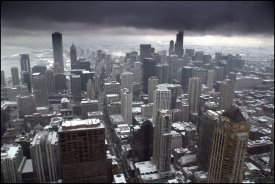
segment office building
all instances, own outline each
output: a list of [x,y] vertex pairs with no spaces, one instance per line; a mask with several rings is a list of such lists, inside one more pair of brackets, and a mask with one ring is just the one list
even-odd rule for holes
[[189,78],[188,87],[188,98],[190,113],[196,113],[198,112],[199,104],[199,97],[201,92],[201,88],[202,84],[201,83],[201,79],[197,77],[192,77],[194,78]]
[[155,91],[157,84],[158,86],[158,78],[155,76],[153,76],[149,78],[148,83],[148,103],[152,103],[153,101],[153,97],[154,89]]
[[63,90],[67,90],[67,88],[66,75],[63,74],[63,73],[58,73],[54,74],[54,82],[55,92],[57,93],[65,91]]
[[174,53],[180,58],[182,58],[183,54],[183,33],[184,32],[180,31],[179,32],[176,36],[176,42],[174,48]]
[[53,182],[57,181],[60,177],[59,147],[58,142],[58,136],[56,131],[41,131],[36,134],[31,143],[30,148],[31,155],[33,168],[36,179],[38,183]]
[[152,118],[153,114],[153,103],[147,103],[149,104],[145,104],[141,105],[141,116],[149,118]]
[[142,63],[140,62],[134,62],[134,82],[141,84],[139,83],[141,83],[142,71]]
[[27,86],[27,87],[30,93],[32,91],[31,88],[32,88],[31,85],[31,74],[28,72],[23,71],[22,74],[22,84],[26,86]]
[[24,117],[26,115],[31,115],[36,112],[36,108],[35,104],[34,97],[33,95],[24,96],[18,95],[17,98],[17,105],[19,117]]
[[33,159],[28,159],[24,156],[22,161],[19,167],[18,171],[19,179],[19,183],[36,183],[36,178],[33,171],[32,160]]
[[5,74],[3,70],[1,72],[1,86],[6,86],[6,83]]
[[87,119],[88,117],[88,112],[93,112],[98,111],[98,100],[84,100],[82,101],[81,102],[81,119]]
[[167,64],[163,64],[159,65],[160,64],[156,65],[156,76],[157,76],[159,80],[159,84],[166,83],[168,83],[169,79],[169,66]]
[[213,183],[242,183],[244,175],[244,165],[247,146],[247,142],[249,137],[249,125],[238,108],[232,105],[227,111],[223,112],[220,118],[219,123],[215,130],[212,148],[209,166],[208,171],[208,182]]
[[207,88],[210,90],[214,89],[213,88],[213,84],[215,75],[215,71],[213,70],[208,70],[207,77]]
[[80,75],[72,75],[71,78],[71,92],[74,99],[74,102],[77,103],[81,102],[81,80]]
[[161,110],[157,112],[156,120],[156,124],[154,128],[153,155],[153,161],[157,168],[161,173],[164,173],[170,171],[171,157],[171,143],[172,139],[171,128],[171,119],[169,110]]
[[171,90],[170,90],[166,87],[168,86],[158,85],[156,90],[154,92],[153,110],[153,123],[155,126],[157,122],[156,121],[157,112],[160,110],[170,110],[171,106]]
[[132,93],[126,88],[122,89],[121,90],[121,115],[123,116],[124,120],[129,126],[132,125]]
[[46,75],[46,73],[47,67],[45,66],[40,65],[36,65],[32,67],[32,73],[41,73],[41,75]]
[[151,57],[152,50],[151,45],[152,44],[140,44],[140,62],[144,63],[142,62],[144,62],[144,58]]
[[156,64],[154,59],[152,58],[144,58],[143,67],[143,92],[146,94],[148,94],[148,80],[151,76],[155,76],[155,68]]
[[71,65],[71,69],[77,69],[77,50],[74,44],[72,44],[72,46],[70,48],[70,55]]
[[62,35],[62,34],[58,32],[54,32],[53,34],[52,32],[52,42],[53,50],[54,66],[54,72],[57,73],[64,73],[63,52]]
[[63,122],[59,130],[60,156],[61,162],[62,182],[67,183],[67,182],[76,183],[103,183],[107,182],[107,172],[106,163],[107,159],[106,155],[105,136],[105,128],[102,122],[98,119],[89,119],[87,120],[77,120],[67,121]]
[[218,124],[219,119],[219,115],[217,112],[210,110],[205,111],[207,112],[203,112],[200,118],[201,118],[199,134],[198,149],[199,147],[198,160],[200,168],[206,171],[208,170],[209,163],[211,154],[213,140],[216,127]]
[[53,94],[55,92],[54,79],[54,71],[52,70],[46,70],[46,82],[48,94]]
[[234,97],[235,87],[235,81],[232,79],[225,79],[225,80],[221,82],[219,92],[220,92],[219,105],[219,109],[223,110],[227,110],[232,105]]
[[181,84],[184,91],[187,91],[188,88],[189,78],[193,77],[194,73],[193,75],[194,72],[193,71],[194,69],[193,68],[188,66],[184,66],[183,68],[182,66],[181,79]]
[[175,41],[171,40],[169,46],[169,56],[174,54],[174,42]]
[[37,76],[33,75],[32,81],[33,85],[33,89],[34,97],[36,105],[36,107],[39,107],[48,106],[48,93],[46,83],[46,76],[44,75]]
[[95,81],[94,76],[95,78],[95,73],[90,71],[85,71],[85,70],[81,72],[81,88],[83,91],[87,91],[87,84],[90,78],[93,82],[94,83]]
[[151,158],[153,154],[153,125],[151,121],[147,120],[146,120],[139,126],[137,126],[132,129],[132,141],[133,153],[133,157],[135,162],[149,161]]
[[12,80],[13,86],[21,85],[20,84],[19,77],[19,74],[18,67],[12,67],[11,70]]
[[133,73],[125,71],[126,72],[121,73],[121,89],[127,88],[132,94],[133,92],[133,85],[134,77]]
[[121,87],[120,89],[120,83],[115,81],[110,82],[104,83],[104,93],[105,95],[110,94],[120,94],[121,90],[120,92]]
[[19,183],[20,181],[20,179],[17,173],[19,167],[23,158],[23,152],[21,146],[16,144],[4,144],[1,148],[1,183]]
[[29,54],[20,54],[20,60],[21,72],[27,72],[31,73],[30,62]]

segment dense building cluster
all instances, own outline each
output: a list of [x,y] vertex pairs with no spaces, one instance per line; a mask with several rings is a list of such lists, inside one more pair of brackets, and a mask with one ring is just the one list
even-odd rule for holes
[[217,183],[274,182],[274,59],[269,66],[260,66],[256,63],[248,63],[238,54],[207,53],[191,48],[186,48],[184,44],[184,31],[179,31],[175,41],[171,40],[168,50],[157,51],[151,44],[140,44],[140,50],[126,53],[124,57],[115,57],[101,50],[87,51],[84,58],[83,50],[74,44],[69,48],[70,66],[64,64],[62,34],[58,32],[52,33],[53,66],[49,67],[38,65],[31,66],[29,54],[21,54],[19,60],[21,68],[11,67],[11,79],[6,79],[4,71],[1,71],[1,182],[6,183],[52,182],[56,183],[128,183],[132,182],[149,183],[200,183],[204,182]]

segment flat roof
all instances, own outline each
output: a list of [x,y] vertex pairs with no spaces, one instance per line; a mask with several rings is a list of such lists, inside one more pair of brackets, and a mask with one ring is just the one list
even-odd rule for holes
[[65,131],[70,130],[89,129],[104,128],[104,126],[100,119],[93,118],[93,119],[80,120],[80,119],[64,121],[62,124],[62,130],[60,131]]
[[32,159],[27,159],[23,167],[22,173],[28,173],[33,172]]

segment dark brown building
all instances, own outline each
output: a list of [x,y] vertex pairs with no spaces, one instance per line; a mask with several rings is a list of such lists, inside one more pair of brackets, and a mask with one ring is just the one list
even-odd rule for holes
[[59,130],[60,150],[61,167],[62,177],[62,182],[69,183],[107,183],[107,173],[106,166],[107,162],[105,142],[105,127],[99,119],[88,119],[86,120],[77,120],[67,121],[63,122]]

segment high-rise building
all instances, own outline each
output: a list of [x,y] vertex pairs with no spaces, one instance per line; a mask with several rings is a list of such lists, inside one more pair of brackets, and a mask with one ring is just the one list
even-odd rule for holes
[[36,179],[38,183],[52,182],[56,182],[60,177],[60,166],[59,149],[57,132],[55,131],[41,131],[36,134],[31,143],[30,148],[31,155],[33,168]]
[[17,104],[19,117],[24,117],[26,115],[31,115],[36,112],[36,108],[35,104],[34,97],[33,95],[25,96],[18,95],[17,98]]
[[25,72],[23,71],[31,73],[30,62],[29,54],[20,54],[20,60],[21,72]]
[[178,55],[179,58],[182,58],[183,54],[183,37],[184,35],[182,31],[178,31],[180,32],[176,35],[176,41],[174,49],[175,54]]
[[247,147],[247,143],[249,136],[249,125],[238,108],[232,105],[227,111],[223,112],[219,119],[219,123],[215,130],[212,148],[209,166],[208,171],[208,182],[213,183],[242,183],[244,175],[245,170],[244,169],[245,156]]
[[20,181],[20,179],[18,175],[17,176],[17,172],[22,160],[23,160],[23,153],[22,148],[20,145],[16,144],[4,144],[1,148],[1,183],[19,183]]
[[217,112],[210,110],[205,111],[207,112],[203,112],[203,113],[200,118],[201,118],[199,134],[198,149],[199,147],[198,159],[199,165],[203,170],[207,171],[210,159],[212,147],[212,143],[213,143],[215,129],[218,123],[219,119],[219,115]]
[[6,86],[6,83],[5,74],[3,70],[1,72],[1,86]]
[[72,46],[70,48],[70,55],[71,65],[71,69],[77,69],[77,52],[76,48],[74,44],[72,44]]
[[148,83],[148,103],[153,103],[153,97],[154,89],[155,91],[157,84],[158,86],[158,78],[155,76],[153,76],[149,78]]
[[55,92],[64,92],[62,91],[67,90],[67,86],[66,77],[63,73],[58,73],[54,74],[54,82]]
[[143,67],[143,92],[147,94],[148,94],[148,80],[151,76],[155,76],[155,68],[156,64],[154,59],[150,58],[144,58]]
[[11,68],[11,72],[12,78],[13,86],[16,86],[20,84],[19,77],[18,67],[13,67]]
[[81,74],[81,88],[83,91],[87,91],[87,84],[89,79],[91,79],[94,83],[95,81],[94,76],[95,78],[95,73],[90,71],[82,71]]
[[170,41],[169,50],[169,56],[173,54],[174,52],[174,41],[172,40]]
[[124,120],[129,126],[132,125],[132,93],[126,88],[122,89],[121,90],[121,115],[123,116]]
[[213,84],[214,80],[215,72],[214,70],[208,70],[207,79],[207,88],[211,90],[213,89]]
[[169,79],[169,66],[166,64],[162,64],[160,65],[156,65],[156,76],[157,76],[159,80],[159,84],[166,83],[168,83]]
[[32,91],[31,88],[31,76],[30,72],[27,72],[23,71],[22,74],[22,80],[21,80],[23,85],[26,85],[30,93]]
[[221,82],[219,91],[220,91],[219,105],[219,109],[223,110],[227,110],[232,105],[234,97],[235,85],[235,80],[233,79],[225,79],[225,80]]
[[71,78],[71,92],[73,96],[75,104],[77,101],[78,103],[81,102],[81,80],[80,75],[72,75]]
[[46,73],[47,67],[45,66],[40,65],[36,65],[32,67],[32,73],[41,73],[41,75],[45,75]]
[[134,80],[135,82],[140,84],[141,83],[142,71],[142,63],[140,62],[134,62]]
[[111,81],[113,82],[104,83],[104,93],[105,95],[110,94],[120,94],[121,91],[119,90],[121,90],[120,83],[115,81]]
[[45,75],[41,75],[39,76],[33,76],[32,80],[33,86],[33,90],[36,106],[37,107],[49,106],[48,105],[48,93],[46,83],[46,77]]
[[153,143],[154,147],[153,148],[153,160],[158,170],[162,173],[164,173],[170,171],[171,157],[171,143],[172,139],[171,128],[171,119],[169,110],[161,110],[157,112],[156,120],[157,118],[156,124],[154,128],[154,138]]
[[88,114],[89,112],[93,112],[98,111],[99,106],[98,104],[98,100],[89,100],[85,101],[81,101],[81,119],[86,119],[88,118]]
[[46,82],[48,94],[50,94],[54,93],[55,88],[54,85],[54,71],[52,70],[47,70],[46,73],[46,80],[47,78]]
[[126,71],[122,73],[121,74],[121,89],[127,88],[132,94],[133,92],[133,85],[134,77],[133,73]]
[[105,134],[105,128],[102,122],[98,119],[88,119],[86,120],[78,120],[66,121],[62,123],[62,127],[60,127],[59,132],[60,155],[61,165],[62,178],[62,182],[81,183],[85,182],[88,183],[103,183],[107,181],[106,165],[107,157],[106,157]]
[[184,66],[183,68],[182,66],[181,79],[181,84],[184,91],[187,91],[188,88],[189,78],[193,77],[194,73],[193,75],[194,72],[193,71],[194,69],[193,68],[188,66]]
[[197,77],[192,77],[194,78],[189,78],[188,89],[188,96],[189,108],[191,113],[197,113],[198,111],[199,101],[199,97],[201,92],[201,88],[202,84],[201,83],[201,79]]
[[151,57],[152,50],[151,45],[152,44],[140,44],[140,62],[144,63],[142,62],[144,62],[144,58]]
[[170,110],[171,106],[171,90],[170,90],[166,87],[168,86],[158,85],[156,91],[155,89],[154,94],[153,99],[154,97],[153,106],[153,124],[156,125],[156,120],[157,112],[160,110]]
[[64,73],[63,52],[62,35],[62,34],[58,32],[54,32],[53,34],[52,32],[52,43],[53,49],[54,65],[54,72],[57,73]]

